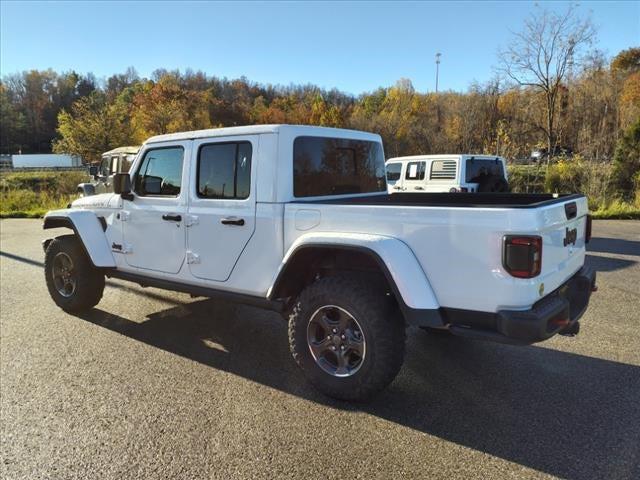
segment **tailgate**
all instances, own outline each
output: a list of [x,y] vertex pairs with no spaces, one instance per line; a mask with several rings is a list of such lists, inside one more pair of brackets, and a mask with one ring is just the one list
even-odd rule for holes
[[586,196],[545,206],[539,208],[539,234],[543,237],[542,260],[542,269],[540,278],[544,283],[544,292],[549,293],[559,287],[573,275],[583,266],[585,259],[585,245],[588,208]]

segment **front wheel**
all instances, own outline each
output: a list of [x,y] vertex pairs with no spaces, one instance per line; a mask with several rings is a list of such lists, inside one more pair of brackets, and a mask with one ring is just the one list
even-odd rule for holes
[[95,306],[101,299],[105,284],[104,274],[98,269],[93,266],[78,238],[74,235],[65,235],[56,238],[49,243],[45,255],[45,279],[51,297],[60,308],[69,313],[79,313]]
[[393,381],[403,363],[405,344],[405,327],[396,305],[386,296],[385,292],[363,278],[355,275],[342,275],[324,278],[307,287],[299,296],[289,320],[289,342],[293,357],[311,383],[326,395],[343,400],[366,400]]

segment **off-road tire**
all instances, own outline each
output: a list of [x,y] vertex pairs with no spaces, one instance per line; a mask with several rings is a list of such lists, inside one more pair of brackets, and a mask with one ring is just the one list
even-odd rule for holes
[[[48,246],[45,255],[45,277],[48,290],[54,302],[63,310],[70,313],[79,313],[88,310],[97,305],[102,297],[105,284],[105,278],[103,273],[93,265],[87,255],[81,242],[76,235],[64,235],[53,239]],[[75,288],[69,296],[65,296],[60,293],[54,281],[54,260],[59,253],[64,253],[71,259],[73,266],[71,273],[75,280]]]
[[[356,401],[365,401],[392,382],[401,368],[404,359],[405,343],[405,325],[396,303],[374,282],[369,281],[363,276],[347,274],[323,278],[306,287],[299,296],[294,305],[289,319],[288,330],[290,349],[294,359],[309,381],[320,391],[328,396],[343,400]],[[350,376],[344,377],[333,376],[322,369],[314,359],[307,341],[307,328],[314,312],[325,305],[332,305],[345,309],[356,319],[362,330],[366,344],[366,352],[358,370]]]

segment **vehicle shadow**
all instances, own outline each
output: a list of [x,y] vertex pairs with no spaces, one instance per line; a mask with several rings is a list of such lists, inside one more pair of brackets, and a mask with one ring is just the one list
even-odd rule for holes
[[611,272],[627,268],[637,264],[637,262],[630,260],[618,258],[614,258],[587,254],[585,258],[585,264],[593,267],[596,271],[603,272]]
[[616,238],[604,237],[592,237],[587,247],[587,251],[635,256],[640,256],[640,241],[636,241]]
[[363,412],[543,472],[563,478],[640,478],[640,367],[538,347],[518,347],[471,341],[414,330],[410,332],[404,367],[394,383],[368,404],[349,404],[324,397],[307,384],[289,356],[285,324],[279,316],[249,307],[232,305],[212,300],[203,300],[181,305],[149,315],[145,321],[137,322],[96,309],[82,316],[84,320],[147,344],[288,393],[335,408]]

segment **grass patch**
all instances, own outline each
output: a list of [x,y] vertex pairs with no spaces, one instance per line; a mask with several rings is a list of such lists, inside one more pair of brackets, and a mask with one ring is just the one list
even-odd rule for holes
[[40,218],[48,211],[66,207],[73,199],[77,198],[77,185],[90,179],[85,171],[36,172],[3,173],[0,177],[0,218]]
[[[64,208],[77,197],[77,184],[89,181],[89,176],[82,171],[39,172],[2,173],[0,177],[0,218],[41,218],[47,211]],[[633,202],[629,203],[615,200],[604,205],[599,203],[597,197],[591,195],[590,202],[593,218],[598,219],[640,219],[640,196]],[[513,166],[509,168],[510,179],[513,183],[514,191],[536,193],[544,191],[544,170],[537,166]]]
[[640,202],[636,201],[635,204],[623,202],[619,200],[615,200],[608,205],[599,207],[591,212],[594,219],[631,219],[640,220]]

